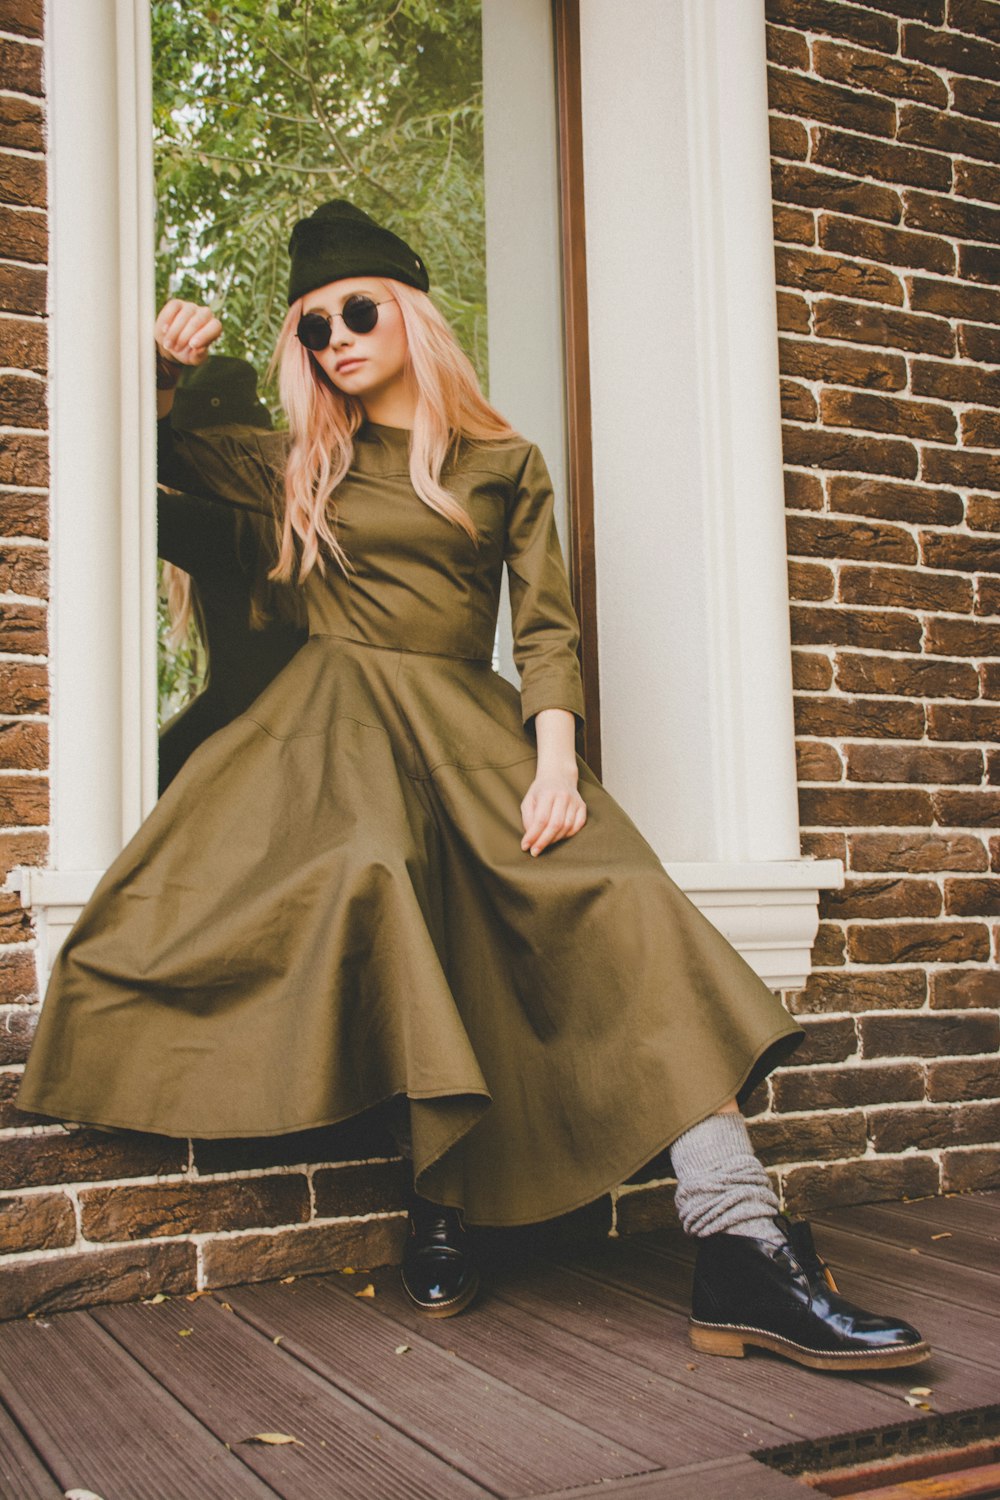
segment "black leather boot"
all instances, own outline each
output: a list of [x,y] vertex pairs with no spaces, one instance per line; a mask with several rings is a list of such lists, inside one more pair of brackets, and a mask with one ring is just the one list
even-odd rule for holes
[[780,1246],[734,1233],[722,1233],[698,1239],[689,1337],[696,1351],[742,1358],[747,1345],[763,1347],[808,1367],[825,1370],[882,1368],[914,1364],[929,1358],[931,1349],[912,1326],[900,1320],[868,1313],[840,1297],[828,1268],[815,1250],[809,1225],[777,1216],[775,1221],[786,1237]]
[[400,1271],[403,1288],[414,1305],[429,1316],[446,1317],[458,1313],[469,1304],[479,1287],[479,1274],[459,1209],[434,1203],[411,1192],[408,1199],[409,1231],[404,1248]]

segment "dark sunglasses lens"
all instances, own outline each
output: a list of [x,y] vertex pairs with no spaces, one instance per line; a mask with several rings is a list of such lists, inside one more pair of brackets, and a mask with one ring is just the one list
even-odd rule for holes
[[320,313],[310,313],[305,315],[300,319],[297,329],[297,336],[305,348],[316,351],[326,348],[330,341],[332,331],[330,321]]
[[368,296],[357,296],[348,299],[344,306],[342,316],[347,327],[354,333],[368,333],[375,327],[378,317],[378,305]]

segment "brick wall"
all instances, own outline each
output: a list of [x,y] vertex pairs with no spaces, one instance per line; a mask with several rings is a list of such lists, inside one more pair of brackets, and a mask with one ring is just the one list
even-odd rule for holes
[[[809,985],[788,1000],[808,1029],[807,1045],[755,1100],[754,1134],[792,1209],[1000,1184],[1000,931],[1000,289],[1000,3],[978,0],[768,0],[776,240],[782,344],[789,543],[804,851],[845,860],[846,890],[825,895]],[[0,893],[0,1316],[399,1258],[403,1173],[390,1139],[356,1124],[259,1141],[185,1141],[41,1123],[12,1104],[38,1005],[31,927],[15,895]],[[46,654],[45,181],[40,0],[0,0],[0,569],[0,788],[4,866],[46,862]],[[637,1231],[670,1215],[670,1192],[653,1165],[615,1197],[618,1230]],[[571,1220],[594,1233],[606,1231],[613,1205],[605,1199]]]
[[757,1139],[771,1162],[817,1159],[781,1173],[792,1206],[1000,1185],[1000,926],[1000,397],[1000,5],[990,0],[767,0],[776,260],[779,290],[787,513],[803,850],[845,860],[846,886],[824,896],[812,976],[792,1002],[809,1028],[809,1067],[775,1077]]

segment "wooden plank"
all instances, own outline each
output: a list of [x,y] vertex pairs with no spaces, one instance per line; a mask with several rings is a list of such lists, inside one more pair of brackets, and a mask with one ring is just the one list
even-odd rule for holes
[[684,1267],[657,1268],[658,1307],[651,1313],[650,1305],[626,1289],[612,1284],[575,1271],[571,1261],[555,1265],[539,1260],[533,1268],[496,1278],[494,1293],[539,1321],[550,1322],[641,1369],[656,1372],[689,1393],[697,1409],[702,1402],[721,1402],[753,1419],[771,1422],[802,1439],[828,1435],[831,1430],[831,1408],[842,1429],[899,1419],[897,1401],[858,1389],[851,1381],[837,1381],[832,1392],[829,1377],[776,1360],[768,1362],[766,1381],[761,1379],[761,1365],[756,1359],[732,1360],[695,1355],[688,1342],[689,1276]]
[[[676,1381],[654,1372],[498,1298],[487,1288],[467,1315],[445,1321],[426,1318],[409,1303],[390,1267],[370,1274],[378,1293],[368,1308],[382,1314],[393,1341],[417,1339],[454,1352],[459,1363],[476,1372],[485,1372],[521,1394],[518,1399],[538,1411],[554,1411],[643,1458],[646,1467],[672,1467],[714,1454],[742,1454],[753,1446],[771,1446],[788,1440],[789,1428],[757,1419],[712,1398],[698,1395]],[[664,1330],[654,1328],[646,1337],[661,1338]],[[340,1296],[354,1300],[341,1282]]]
[[[102,1308],[93,1314],[152,1376],[279,1495],[289,1500],[373,1500],[425,1500],[429,1494],[444,1500],[466,1500],[483,1495],[483,1490],[330,1385],[211,1297],[189,1302],[180,1297],[160,1304]],[[276,1431],[298,1439],[295,1445],[267,1446],[246,1441],[258,1433]]]
[[910,1213],[885,1213],[880,1206],[869,1205],[833,1219],[816,1221],[818,1233],[835,1229],[841,1232],[862,1236],[872,1241],[934,1258],[967,1266],[1000,1278],[1000,1222],[994,1235],[957,1226],[947,1229],[939,1227],[943,1220],[918,1218]]
[[4,1400],[17,1423],[56,1480],[59,1493],[72,1488],[92,1489],[105,1500],[163,1500],[167,1496],[197,1496],[199,1500],[272,1500],[275,1492],[250,1474],[238,1457],[212,1438],[181,1404],[172,1399],[85,1313],[78,1310],[40,1320],[13,1321],[0,1324],[0,1377]]
[[603,1500],[608,1495],[633,1497],[637,1500],[810,1500],[809,1493],[802,1485],[748,1457],[718,1461],[707,1461],[665,1474],[656,1474],[538,1496],[532,1500]]
[[0,1406],[0,1495],[5,1500],[62,1500],[64,1493],[5,1407]]
[[[547,1350],[529,1337],[518,1339],[513,1359],[502,1327],[479,1303],[461,1316],[446,1320],[427,1318],[406,1301],[395,1266],[367,1273],[377,1292],[371,1301],[356,1298],[358,1277],[310,1276],[290,1287],[271,1283],[231,1289],[224,1294],[236,1312],[269,1338],[281,1334],[281,1348],[484,1487],[502,1495],[518,1495],[616,1477],[656,1467],[642,1442],[646,1432],[627,1421],[600,1426],[587,1420],[600,1412],[595,1402],[562,1403],[551,1398],[573,1378],[547,1359]],[[519,1388],[519,1361],[530,1365],[532,1399]],[[393,1352],[402,1344],[410,1345],[404,1355]],[[608,1396],[607,1377],[600,1388]]]
[[[835,1215],[818,1217],[816,1221],[849,1230],[861,1225],[874,1228],[878,1234],[880,1225],[893,1226],[901,1223],[910,1225],[915,1233],[930,1235],[937,1233],[950,1233],[953,1238],[970,1241],[970,1253],[983,1257],[982,1249],[976,1249],[976,1241],[994,1247],[992,1260],[995,1266],[1000,1260],[1000,1202],[982,1204],[971,1198],[939,1198],[908,1203],[874,1204],[838,1211]],[[981,1258],[979,1264],[985,1269],[989,1268]]]
[[994,1500],[1000,1492],[1000,1464],[993,1464],[974,1470],[964,1470],[920,1480],[913,1480],[899,1484],[854,1493],[852,1500]]

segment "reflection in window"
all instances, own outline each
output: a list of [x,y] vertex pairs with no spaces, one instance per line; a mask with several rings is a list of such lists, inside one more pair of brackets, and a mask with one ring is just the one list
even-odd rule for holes
[[[483,166],[481,0],[341,0],[335,5],[304,0],[152,0],[155,165],[158,206],[156,286],[158,307],[170,296],[211,303],[221,314],[225,331],[216,352],[248,358],[260,373],[262,394],[280,423],[276,391],[264,384],[266,368],[286,308],[287,242],[292,223],[326,199],[345,196],[419,247],[432,275],[432,296],[458,334],[488,391]],[[161,723],[201,686],[202,660],[190,637],[175,648],[166,641],[168,614],[161,600],[159,674]]]

